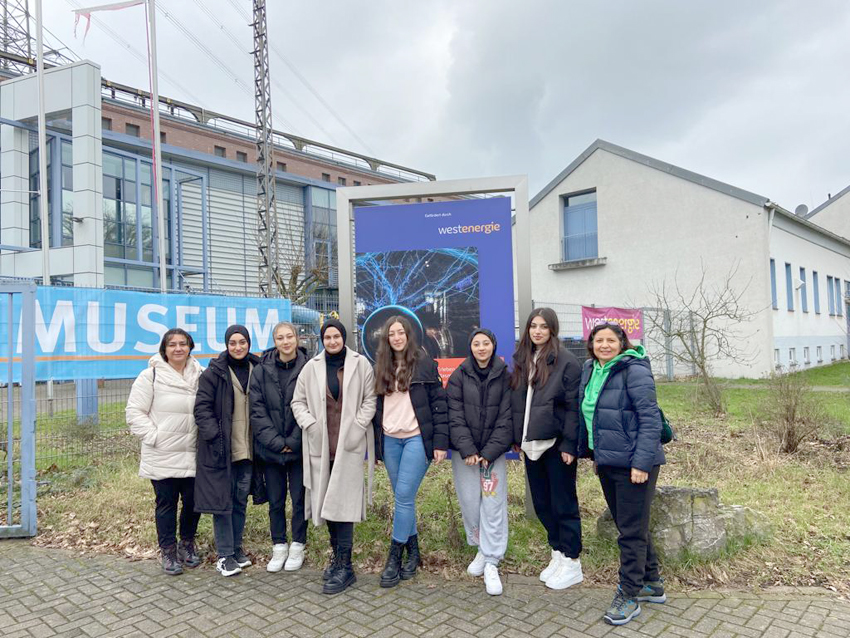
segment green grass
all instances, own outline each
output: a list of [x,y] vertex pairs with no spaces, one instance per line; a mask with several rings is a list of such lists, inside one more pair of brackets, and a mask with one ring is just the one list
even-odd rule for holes
[[[820,366],[792,373],[802,377],[809,383],[814,386],[843,387],[850,390],[850,361],[839,361],[831,364]],[[769,380],[765,378],[738,378],[734,379],[724,378],[718,378],[724,385],[734,385],[738,384],[755,385],[767,384]]]

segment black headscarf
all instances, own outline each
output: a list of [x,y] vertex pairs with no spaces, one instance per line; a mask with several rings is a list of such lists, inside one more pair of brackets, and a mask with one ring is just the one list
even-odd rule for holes
[[340,387],[339,383],[338,372],[344,365],[346,353],[345,342],[347,337],[347,333],[345,327],[339,320],[333,319],[329,319],[323,324],[320,333],[323,342],[326,330],[331,327],[335,328],[340,332],[343,342],[343,348],[337,354],[331,354],[325,351],[326,368],[327,376],[327,385],[330,392],[334,399],[338,401],[340,394]]
[[469,338],[470,354],[471,352],[472,342],[477,335],[481,334],[489,338],[493,344],[493,353],[487,365],[483,369],[473,355],[472,357],[474,365],[473,368],[478,376],[483,381],[489,375],[496,353],[497,340],[493,332],[485,328],[480,328],[473,331]]
[[235,334],[240,334],[244,336],[248,343],[249,352],[251,343],[250,334],[246,327],[238,324],[234,324],[227,328],[225,335],[225,346],[227,349],[227,355],[228,365],[233,371],[242,386],[243,392],[247,391],[247,387],[250,374],[250,367],[248,353],[241,359],[236,359],[232,357],[227,346],[231,337]]

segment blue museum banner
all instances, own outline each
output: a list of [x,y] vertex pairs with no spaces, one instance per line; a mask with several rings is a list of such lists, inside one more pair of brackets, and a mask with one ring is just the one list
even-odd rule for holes
[[[273,345],[272,330],[277,322],[291,320],[290,300],[207,295],[165,294],[86,288],[38,286],[36,296],[34,326],[21,326],[20,296],[16,295],[11,332],[14,336],[15,359],[20,358],[22,330],[35,330],[36,380],[109,379],[133,378],[146,366],[150,357],[158,351],[162,335],[171,327],[181,327],[192,335],[195,345],[193,353],[203,365],[226,348],[223,339],[226,328],[233,323],[245,324],[251,335],[251,350],[257,352]],[[10,332],[7,294],[0,301],[0,383],[7,382]],[[14,365],[14,380],[19,381],[20,365]]]
[[419,342],[438,363],[445,383],[451,371],[469,354],[469,335],[477,327],[492,329],[497,339],[497,355],[509,360],[513,353],[515,334],[511,216],[511,200],[507,197],[413,204],[355,207],[355,279],[356,315],[361,337],[360,349],[374,361],[381,326],[392,315],[404,315],[411,321]]

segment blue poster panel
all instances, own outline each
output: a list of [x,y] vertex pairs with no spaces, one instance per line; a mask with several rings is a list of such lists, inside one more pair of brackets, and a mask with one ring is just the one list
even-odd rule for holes
[[493,330],[498,342],[497,355],[509,360],[513,352],[515,338],[512,246],[511,241],[511,206],[509,197],[418,204],[359,207],[355,209],[355,276],[356,318],[361,337],[360,349],[374,361],[381,326],[390,315],[403,314],[411,320],[420,344],[439,363],[444,382],[450,373],[469,353],[468,338],[474,328],[483,327]]
[[[0,304],[0,382],[7,382],[9,350],[9,334],[15,334],[15,358],[19,357],[22,331],[35,330],[36,380],[107,379],[133,378],[145,367],[150,357],[158,351],[162,335],[171,327],[181,327],[192,335],[195,345],[193,353],[203,364],[226,348],[223,340],[226,327],[235,323],[245,324],[251,335],[253,351],[257,352],[273,345],[272,330],[277,322],[291,320],[290,300],[206,295],[165,294],[99,289],[38,286],[35,307],[35,326],[20,326],[19,295],[12,310],[13,326],[9,327],[8,296],[3,295]],[[20,366],[14,365],[14,381],[19,380]]]

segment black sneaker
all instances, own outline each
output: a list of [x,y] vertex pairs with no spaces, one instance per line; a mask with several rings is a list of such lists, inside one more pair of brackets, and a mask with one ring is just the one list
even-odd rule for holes
[[243,571],[232,555],[226,557],[220,557],[217,562],[216,567],[217,571],[226,577],[235,575]]
[[177,555],[182,565],[188,568],[194,568],[200,565],[201,561],[198,555],[195,547],[194,540],[182,540],[177,549]]
[[178,575],[183,573],[183,569],[177,555],[177,547],[176,544],[161,549],[161,565],[164,572],[169,575]]
[[657,581],[648,581],[644,583],[643,587],[636,597],[638,602],[647,602],[661,604],[666,602],[667,598],[664,589],[664,583],[662,579]]
[[250,558],[245,554],[241,548],[238,548],[234,553],[233,557],[238,564],[240,568],[245,568],[251,566],[252,562]]

